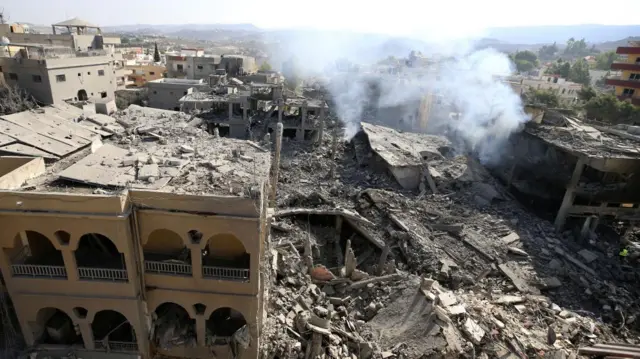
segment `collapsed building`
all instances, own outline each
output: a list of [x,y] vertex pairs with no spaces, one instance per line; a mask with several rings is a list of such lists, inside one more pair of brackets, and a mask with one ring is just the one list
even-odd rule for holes
[[180,113],[133,106],[113,117],[88,113],[68,105],[60,104],[1,117],[0,156],[0,224],[2,228],[0,266],[29,354],[35,357],[63,357],[98,358],[106,354],[121,358],[206,358],[215,357],[256,358],[260,343],[266,280],[261,272],[268,226],[267,196],[270,152],[248,141],[215,137],[192,125],[189,116]]

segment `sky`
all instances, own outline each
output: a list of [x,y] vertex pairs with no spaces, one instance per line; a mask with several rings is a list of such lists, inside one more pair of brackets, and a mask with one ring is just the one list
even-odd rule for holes
[[142,24],[179,24],[250,23],[263,28],[286,28],[297,27],[379,33],[398,35],[437,33],[456,37],[482,34],[483,29],[495,27],[591,24],[616,25],[629,25],[640,24],[640,0],[617,0],[604,10],[600,3],[581,0],[538,0],[534,2],[522,2],[510,0],[404,0],[382,1],[348,0],[246,0],[242,1],[200,0],[110,0],[101,2],[86,0],[3,0],[0,7],[10,22],[24,22],[46,25],[76,17],[104,26]]

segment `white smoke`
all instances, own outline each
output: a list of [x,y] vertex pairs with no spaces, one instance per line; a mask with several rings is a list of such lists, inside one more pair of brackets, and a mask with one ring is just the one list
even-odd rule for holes
[[[424,67],[409,68],[403,66],[400,74],[387,73],[373,70],[379,61],[394,55],[399,61],[405,61],[409,53],[408,48],[425,45],[409,40],[404,42],[391,41],[387,38],[330,33],[316,34],[311,37],[307,34],[298,35],[283,45],[297,57],[297,62],[307,75],[323,75],[327,80],[327,86],[335,105],[334,109],[346,127],[347,140],[357,133],[361,121],[367,120],[365,111],[371,106],[381,109],[406,107],[409,112],[415,110],[427,93],[432,93],[439,104],[432,104],[441,110],[438,117],[434,112],[429,119],[429,131],[448,131],[459,139],[470,149],[474,151],[486,162],[499,159],[505,140],[530,118],[524,113],[520,97],[500,79],[513,74],[513,65],[506,55],[491,49],[473,51],[470,42],[449,42],[447,47],[434,46],[421,49],[427,58],[434,60],[434,64]],[[359,72],[347,72],[334,69],[327,72],[327,65],[331,65],[340,59],[346,59],[360,68]],[[377,117],[390,127],[404,128],[397,116]],[[370,104],[372,85],[379,94],[376,103]],[[448,112],[458,112],[459,116],[450,117]]]

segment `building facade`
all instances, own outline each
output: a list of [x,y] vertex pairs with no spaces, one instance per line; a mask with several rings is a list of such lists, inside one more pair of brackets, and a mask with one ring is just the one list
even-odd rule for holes
[[611,65],[611,70],[616,71],[621,71],[621,76],[606,78],[605,84],[615,86],[615,95],[621,100],[630,101],[635,105],[640,106],[640,42],[632,41],[625,47],[618,47],[616,51],[623,58],[619,61],[615,62]]
[[224,69],[228,76],[236,77],[257,71],[257,67],[255,59],[247,56],[231,55],[205,55],[198,53],[198,56],[186,54],[174,55],[167,54],[166,59],[167,77],[171,78],[192,79],[206,79],[218,69]]
[[267,232],[266,205],[262,194],[256,199],[228,197],[182,195],[144,190],[127,191],[114,195],[85,195],[77,193],[7,192],[0,193],[0,225],[3,229],[0,239],[3,254],[0,258],[0,267],[27,345],[36,351],[67,356],[71,351],[81,358],[101,358],[103,353],[109,353],[110,358],[145,359],[157,357],[204,358],[233,356],[242,359],[257,359],[262,315],[263,280],[260,276],[260,264]]
[[166,70],[165,66],[160,65],[152,64],[150,65],[126,65],[125,67],[129,72],[128,78],[130,82],[130,86],[137,87],[143,87],[150,81],[161,79],[164,77]]
[[181,106],[180,101],[182,97],[196,91],[208,89],[208,84],[203,80],[177,79],[175,78],[162,78],[147,83],[149,102],[149,107],[179,111]]
[[6,83],[26,90],[33,95],[35,99],[44,104],[52,104],[67,101],[81,101],[93,98],[114,98],[114,91],[116,87],[114,62],[112,56],[107,55],[103,56],[93,56],[37,59],[25,58],[0,58],[0,65]]

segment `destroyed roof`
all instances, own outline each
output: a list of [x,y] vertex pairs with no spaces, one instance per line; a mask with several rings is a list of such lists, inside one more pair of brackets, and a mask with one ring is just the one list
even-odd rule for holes
[[451,144],[443,137],[416,133],[404,132],[399,132],[390,128],[361,122],[362,131],[367,135],[371,149],[392,167],[403,167],[421,165],[424,158],[442,157],[440,151],[443,147],[447,147]]
[[307,103],[307,107],[314,108],[328,108],[328,105],[323,101],[318,99],[302,98],[287,98],[285,102],[286,105],[295,107],[299,107],[303,106],[305,102]]
[[132,105],[126,110],[116,114],[117,121],[128,129],[107,143],[94,144],[91,150],[85,150],[50,166],[46,174],[27,182],[23,189],[58,192],[58,191],[91,193],[96,187],[120,190],[124,188],[156,190],[166,192],[247,196],[260,190],[260,186],[267,178],[270,165],[270,152],[249,141],[215,137],[192,125],[192,117],[179,112],[154,109]]
[[59,159],[88,146],[94,141],[104,137],[110,136],[114,133],[122,132],[123,128],[111,117],[100,114],[83,114],[83,110],[67,104],[58,104],[29,111],[25,111],[9,115],[0,116],[0,153],[15,155],[21,155],[41,157],[48,159]]
[[222,96],[207,92],[192,92],[180,98],[179,101],[180,103],[187,102],[229,102],[230,98],[230,95]]
[[635,159],[640,158],[640,136],[634,135],[625,131],[608,126],[592,125],[584,123],[577,119],[563,116],[562,126],[558,126],[542,124],[532,124],[526,127],[525,132],[574,155],[581,155],[592,158],[606,158]]
[[74,18],[54,24],[52,25],[54,26],[58,26],[83,27],[94,28],[98,28],[100,27],[77,17],[74,17]]

